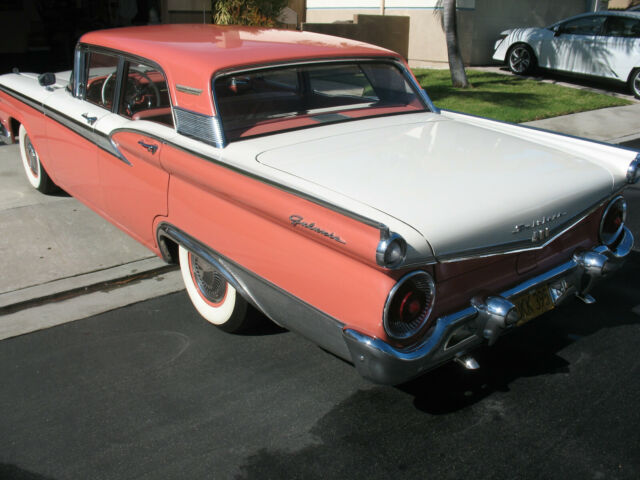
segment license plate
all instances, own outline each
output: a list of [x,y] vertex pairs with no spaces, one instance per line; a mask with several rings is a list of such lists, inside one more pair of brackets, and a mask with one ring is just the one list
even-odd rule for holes
[[516,298],[513,302],[520,313],[520,319],[517,324],[519,326],[540,315],[554,308],[554,305],[547,285],[545,285],[527,292],[527,293]]

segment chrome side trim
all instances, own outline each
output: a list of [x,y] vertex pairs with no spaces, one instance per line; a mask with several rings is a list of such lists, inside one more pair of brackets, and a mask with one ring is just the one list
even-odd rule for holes
[[47,117],[55,121],[65,127],[127,164],[132,165],[120,152],[113,143],[110,138],[100,132],[96,131],[89,125],[66,115],[59,111],[35,102],[34,100],[7,87],[0,85],[0,90],[42,113]]
[[489,120],[495,123],[508,125],[545,133],[551,134],[562,137],[584,141],[604,146],[616,148],[633,152],[637,152],[637,150],[633,148],[620,145],[615,145],[602,141],[585,138],[570,134],[555,131],[529,125],[519,124],[511,122],[483,117],[476,115],[449,109],[440,109],[440,111],[449,112],[459,115],[484,120]]
[[[352,361],[361,375],[377,383],[388,384],[399,384],[466,353],[472,348],[484,342],[488,318],[482,311],[489,309],[485,306],[487,300],[472,300],[472,305],[459,311],[438,318],[428,336],[418,343],[404,348],[393,346],[378,338],[370,337],[351,328],[344,329],[344,337],[351,353]],[[589,251],[576,252],[571,260],[540,274],[494,296],[508,302],[503,304],[502,322],[494,322],[490,326],[495,327],[500,334],[512,327],[515,316],[508,321],[511,301],[524,293],[544,286],[548,287],[553,303],[557,305],[576,295],[587,295],[595,280],[618,269],[632,249],[634,240],[630,231],[625,227],[617,247],[612,249],[604,245],[600,245]],[[457,332],[464,332],[466,338],[450,347],[446,347],[449,340]],[[590,280],[586,283],[585,276]]]
[[25,104],[40,112],[40,113],[44,113],[44,108],[42,104],[34,99],[3,85],[0,85],[0,91],[1,91],[15,98]]
[[160,224],[156,233],[160,245],[163,241],[164,236],[179,244],[206,260],[216,267],[240,294],[277,324],[308,338],[318,345],[345,360],[350,360],[350,355],[342,336],[344,326],[341,322],[228,258],[176,227],[166,222]]

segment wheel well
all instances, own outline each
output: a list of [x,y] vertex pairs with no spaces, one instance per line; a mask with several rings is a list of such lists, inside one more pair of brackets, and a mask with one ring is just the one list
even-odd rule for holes
[[635,74],[640,70],[640,67],[636,67],[632,69],[628,77],[627,82],[628,83],[630,83]]

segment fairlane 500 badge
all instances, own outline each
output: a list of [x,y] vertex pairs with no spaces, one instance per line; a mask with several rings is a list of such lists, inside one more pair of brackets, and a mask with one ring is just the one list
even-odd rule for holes
[[324,236],[330,239],[342,244],[346,244],[346,242],[332,232],[326,231],[316,226],[315,222],[305,222],[303,217],[299,215],[290,215],[289,219],[293,227],[300,226],[307,229]]
[[528,230],[533,230],[531,240],[534,241],[538,241],[546,239],[550,237],[550,229],[545,225],[554,221],[566,215],[566,212],[559,212],[537,219],[532,220],[531,224],[520,224],[515,226],[511,234],[516,234]]

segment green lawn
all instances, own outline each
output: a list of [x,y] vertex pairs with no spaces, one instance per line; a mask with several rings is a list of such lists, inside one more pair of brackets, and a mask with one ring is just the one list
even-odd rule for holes
[[448,70],[423,69],[413,69],[414,73],[437,107],[517,123],[552,117],[567,114],[613,106],[631,105],[629,101],[611,96],[521,78],[514,75],[505,75],[471,70],[467,70],[467,76],[473,88],[465,89],[458,89],[451,86],[450,74]]

